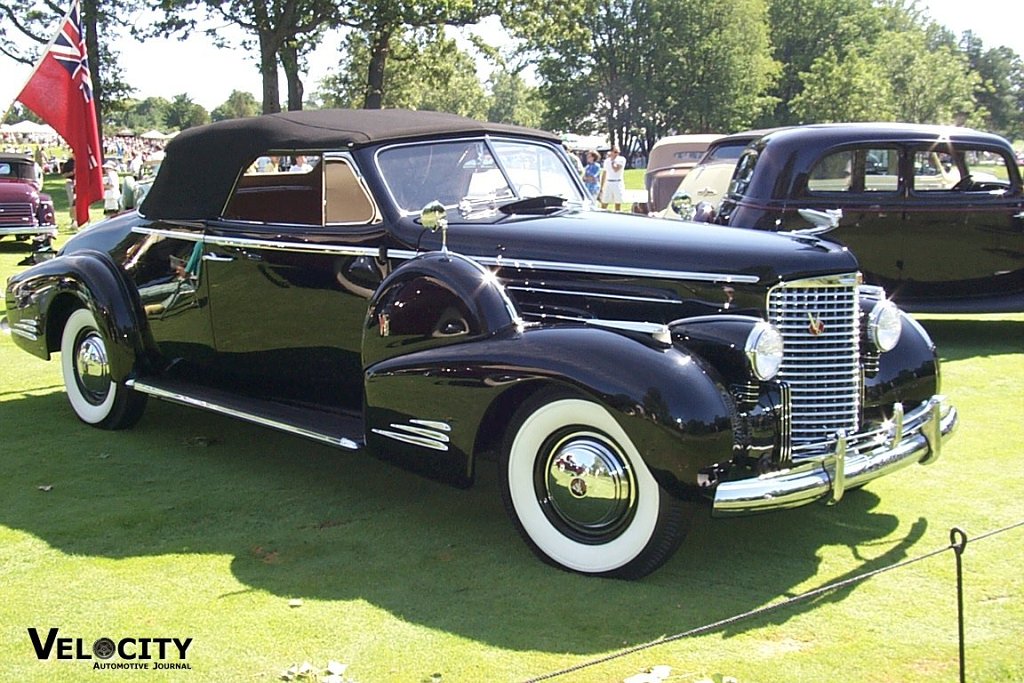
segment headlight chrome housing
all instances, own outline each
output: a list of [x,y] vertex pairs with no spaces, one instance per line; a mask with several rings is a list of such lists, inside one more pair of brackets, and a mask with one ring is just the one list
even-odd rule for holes
[[759,322],[753,328],[747,338],[744,349],[752,372],[759,381],[767,381],[773,379],[779,372],[783,359],[783,339],[781,333],[773,326],[766,322]]
[[689,220],[693,218],[695,211],[695,206],[691,198],[686,194],[682,192],[678,192],[670,199],[670,208],[684,220]]
[[886,352],[894,349],[900,338],[902,330],[902,324],[901,313],[898,307],[890,301],[884,299],[875,304],[868,318],[868,330],[869,338],[879,351]]

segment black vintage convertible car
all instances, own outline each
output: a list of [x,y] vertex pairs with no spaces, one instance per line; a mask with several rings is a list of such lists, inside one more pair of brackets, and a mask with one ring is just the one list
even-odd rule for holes
[[693,503],[708,502],[716,514],[738,514],[841,499],[845,491],[911,463],[935,461],[958,419],[954,408],[939,394],[939,367],[933,344],[920,326],[889,302],[880,288],[862,286],[852,253],[815,237],[779,235],[596,211],[556,136],[430,112],[384,111],[295,112],[218,123],[184,132],[169,145],[164,165],[140,210],[106,220],[72,238],[55,257],[12,277],[6,289],[7,326],[22,349],[44,359],[59,351],[67,395],[80,420],[107,430],[136,423],[149,396],[220,412],[344,448],[368,450],[412,469],[464,486],[473,483],[479,457],[498,455],[503,499],[517,528],[538,555],[552,564],[586,574],[639,577],[659,567],[680,544]]

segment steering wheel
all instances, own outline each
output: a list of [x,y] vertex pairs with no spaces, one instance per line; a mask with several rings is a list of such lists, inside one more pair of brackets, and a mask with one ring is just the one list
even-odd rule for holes
[[951,187],[951,191],[965,191],[971,188],[973,184],[973,179],[971,175],[967,174]]

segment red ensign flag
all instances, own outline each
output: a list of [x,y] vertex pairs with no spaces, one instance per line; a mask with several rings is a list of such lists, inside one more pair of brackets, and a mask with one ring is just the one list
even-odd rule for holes
[[75,158],[76,219],[79,226],[89,223],[89,204],[103,198],[103,184],[101,164],[101,150],[90,74],[78,0],[73,0],[70,10],[63,20],[59,34],[44,54],[25,87],[16,98],[57,131],[73,151]]

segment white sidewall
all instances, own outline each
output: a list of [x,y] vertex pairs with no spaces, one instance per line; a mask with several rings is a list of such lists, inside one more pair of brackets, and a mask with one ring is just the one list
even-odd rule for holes
[[[584,573],[601,573],[618,569],[636,558],[648,546],[657,525],[660,506],[660,489],[629,437],[609,413],[594,402],[576,399],[562,399],[543,406],[530,415],[518,430],[510,449],[507,474],[510,495],[517,517],[528,535],[543,553],[562,566]],[[567,538],[550,522],[539,505],[534,488],[534,460],[547,437],[560,428],[575,424],[597,428],[613,438],[628,458],[637,483],[638,508],[630,524],[617,538],[605,544],[589,545]]]
[[91,312],[86,309],[77,309],[69,318],[64,328],[61,345],[61,363],[64,382],[68,399],[74,411],[81,420],[90,424],[98,424],[109,416],[115,401],[118,388],[116,384],[112,382],[105,400],[99,405],[92,404],[85,397],[76,380],[74,343],[81,330],[89,328],[98,330],[98,326]]

